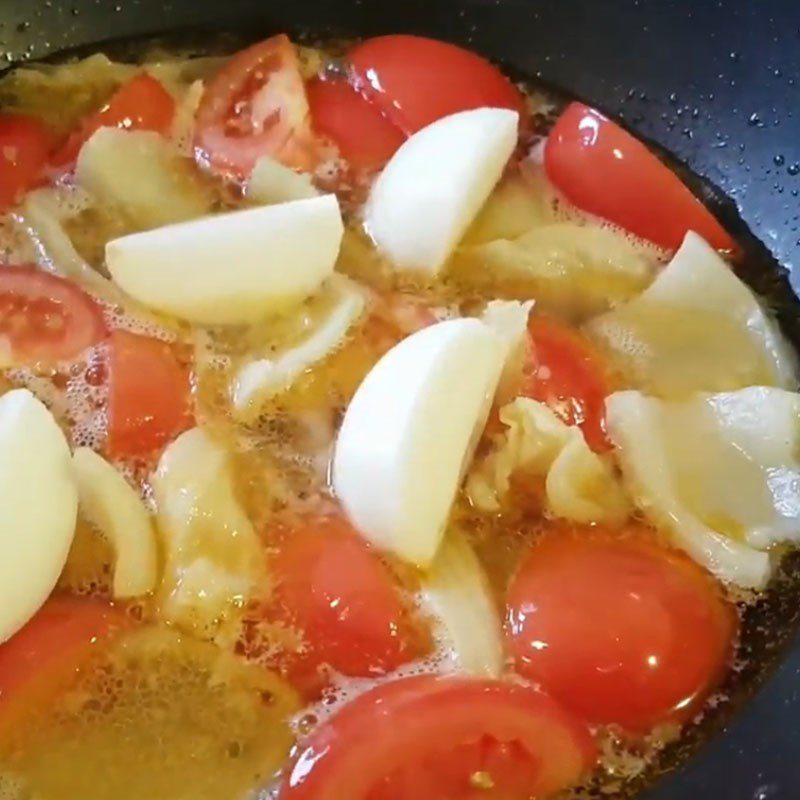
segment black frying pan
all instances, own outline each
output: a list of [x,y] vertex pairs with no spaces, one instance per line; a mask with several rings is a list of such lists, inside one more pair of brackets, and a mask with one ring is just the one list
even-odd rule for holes
[[[350,36],[392,32],[420,32],[468,45],[524,74],[539,76],[622,118],[634,131],[669,150],[736,203],[721,202],[713,186],[701,187],[729,225],[752,230],[749,281],[781,308],[783,328],[800,347],[800,308],[777,264],[785,265],[796,292],[800,283],[800,2],[787,0],[394,0],[157,0],[0,0],[0,53],[9,62],[45,56],[102,41],[190,28],[247,32],[248,38],[279,30]],[[736,703],[681,748],[697,754],[648,793],[648,800],[798,800],[800,796],[800,638],[796,635],[800,614],[800,558],[792,558],[786,567],[785,590],[749,614],[751,669],[768,677],[751,699],[739,690]],[[687,754],[672,752],[663,762],[666,769]],[[700,747],[714,729],[722,730]]]

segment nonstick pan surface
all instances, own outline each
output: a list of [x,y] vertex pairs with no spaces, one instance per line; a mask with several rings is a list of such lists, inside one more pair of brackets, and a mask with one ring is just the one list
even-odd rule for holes
[[[522,74],[541,78],[618,116],[640,135],[665,148],[728,196],[736,206],[723,204],[722,212],[729,224],[737,215],[764,247],[753,241],[754,265],[765,274],[750,276],[757,288],[771,294],[783,308],[783,328],[800,346],[800,314],[770,254],[785,268],[795,293],[800,291],[800,4],[791,0],[394,0],[155,0],[0,0],[0,55],[7,63],[48,57],[63,50],[111,40],[192,29],[245,32],[249,38],[279,30],[323,36],[360,36],[390,32],[420,32],[468,45]],[[800,638],[796,632],[800,609],[800,580],[796,576],[785,593],[753,621],[763,627],[780,623],[781,635],[754,637],[754,663],[766,663],[763,683],[738,713],[723,715],[721,729],[686,762],[643,796],[649,800],[800,800]],[[789,564],[789,571],[800,576],[800,557]]]

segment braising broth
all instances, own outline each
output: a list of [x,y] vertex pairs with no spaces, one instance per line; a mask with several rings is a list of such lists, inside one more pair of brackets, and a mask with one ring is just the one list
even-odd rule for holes
[[301,47],[279,35],[227,57],[158,54],[132,65],[97,55],[67,64],[18,68],[0,80],[0,326],[3,366],[0,426],[0,798],[54,800],[276,797],[285,800],[507,800],[626,791],[654,757],[711,709],[738,655],[741,611],[768,593],[778,561],[800,534],[799,400],[795,359],[768,312],[735,271],[739,246],[669,168],[617,124],[580,102],[562,106],[542,91],[519,88],[487,61],[455,46],[411,36],[387,36],[333,49]]

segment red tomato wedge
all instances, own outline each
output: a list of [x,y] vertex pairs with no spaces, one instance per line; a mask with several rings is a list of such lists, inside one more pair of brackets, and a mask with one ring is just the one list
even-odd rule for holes
[[636,235],[669,249],[678,249],[687,231],[693,230],[718,250],[733,250],[736,244],[714,217],[670,169],[643,144],[619,126],[595,110],[576,102],[569,105],[557,121],[547,140],[544,163],[547,177],[567,199],[580,209],[614,223]]
[[124,84],[116,91],[105,105],[85,119],[82,123],[67,139],[52,157],[51,162],[56,167],[70,165],[75,161],[84,143],[101,127],[115,127],[133,130],[147,130],[164,134],[170,129],[175,113],[175,102],[172,96],[159,81],[146,73],[141,73]]
[[610,447],[605,431],[605,398],[611,391],[609,375],[602,357],[581,333],[552,318],[532,316],[529,323],[529,334],[531,342],[531,358],[522,387],[522,393],[549,406],[569,425],[577,424],[581,428],[590,447],[596,451],[602,451]]
[[270,155],[290,167],[305,169],[313,167],[316,159],[316,143],[310,128],[308,103],[295,49],[286,35],[278,35],[235,54],[208,83],[196,116],[195,151],[199,161],[220,172],[242,178],[248,176],[259,156]]
[[544,798],[578,781],[594,765],[595,751],[589,731],[546,696],[531,688],[496,681],[454,677],[415,676],[383,684],[350,702],[306,740],[279,794],[281,800],[445,800],[512,800],[531,797]]
[[35,184],[47,162],[53,143],[53,134],[40,120],[30,116],[8,113],[0,113],[0,212],[12,205],[30,188]]
[[313,126],[317,133],[329,137],[337,146],[342,156],[355,168],[373,171],[381,168],[391,157],[405,140],[405,135],[346,81],[333,79],[325,80],[317,78],[307,83],[306,90]]
[[300,663],[291,665],[289,671],[297,677],[304,672],[310,679],[322,664],[327,664],[340,673],[351,676],[366,676],[384,674],[420,654],[420,645],[390,571],[345,521],[335,518],[320,518],[309,523],[305,528],[292,530],[286,535],[271,563],[271,573],[275,579],[274,602],[271,614],[301,631],[305,646]]
[[31,364],[71,359],[108,335],[102,311],[92,298],[70,281],[44,272],[32,266],[0,266],[0,335],[8,347],[13,362]]
[[44,702],[56,692],[78,665],[97,647],[99,642],[128,626],[131,622],[124,611],[97,600],[53,595],[20,631],[0,646],[0,718],[5,724],[17,710],[26,711],[35,702]]
[[720,678],[731,655],[737,626],[736,615],[711,576],[681,553],[659,546],[649,531],[633,529],[627,536],[577,527],[570,531],[559,529],[532,549],[508,587],[506,629],[508,648],[518,672],[542,687],[569,709],[591,723],[615,723],[632,732],[643,734],[659,723],[687,721]]
[[502,72],[481,56],[450,43],[412,35],[388,35],[370,39],[356,46],[347,56],[353,69],[355,87],[395,125],[408,135],[441,118],[457,112],[485,106],[507,108],[523,112],[524,101],[521,93]]
[[116,329],[111,335],[109,360],[108,451],[114,457],[129,457],[146,456],[158,450],[180,433],[193,425],[190,370],[179,358],[174,347],[162,341]]

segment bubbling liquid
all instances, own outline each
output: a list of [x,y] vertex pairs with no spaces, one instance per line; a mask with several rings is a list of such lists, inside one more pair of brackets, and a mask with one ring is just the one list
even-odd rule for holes
[[[534,146],[522,173],[503,179],[523,181],[536,205],[517,206],[513,191],[504,195],[502,184],[452,260],[450,275],[435,286],[399,277],[379,258],[359,227],[358,205],[369,189],[365,182],[345,183],[346,165],[331,157],[314,176],[320,187],[337,186],[348,221],[337,270],[362,282],[370,293],[366,318],[335,353],[301,377],[290,389],[266,403],[257,419],[243,423],[232,415],[229,388],[233,375],[245,360],[295,346],[328,310],[325,297],[313,299],[288,317],[269,320],[248,330],[193,329],[165,322],[95,284],[87,289],[101,305],[108,327],[193,348],[195,418],[227,447],[232,457],[237,496],[269,551],[272,525],[301,521],[336,508],[327,479],[338,424],[355,389],[380,356],[396,342],[430,320],[477,312],[490,298],[535,296],[543,310],[579,324],[591,313],[616,305],[647,284],[667,254],[607,223],[581,214],[560,199],[543,179],[540,142]],[[131,608],[131,616],[144,624],[103,648],[78,671],[64,693],[48,708],[32,708],[23,725],[9,736],[0,728],[0,800],[138,800],[150,796],[167,800],[216,800],[249,796],[275,797],[274,772],[285,763],[294,736],[301,739],[356,697],[383,682],[411,675],[458,673],[458,659],[434,624],[429,652],[391,674],[374,678],[351,678],[331,672],[323,695],[305,707],[292,689],[269,669],[283,642],[268,635],[257,655],[242,659],[242,626],[248,609],[235,607],[205,638],[189,636],[159,624],[157,603],[147,600]],[[578,304],[576,286],[548,294],[550,274],[498,276],[471,249],[489,241],[516,239],[512,222],[530,214],[543,226],[597,227],[645,269],[625,284],[593,283],[591,304]],[[88,349],[75,363],[7,371],[9,384],[27,387],[45,402],[68,433],[72,445],[104,451],[107,431],[108,343]],[[453,514],[468,532],[501,607],[509,576],[545,522],[541,508],[528,496],[507,515],[480,516],[459,496]],[[70,256],[103,274],[102,253],[107,236],[128,232],[126,219],[96,208],[91,197],[75,187],[64,185],[46,190],[51,218],[65,234]],[[617,797],[634,790],[660,751],[674,743],[678,731],[664,728],[635,745],[611,731],[601,732],[602,766],[592,783],[569,794],[571,798]],[[108,598],[114,557],[109,544],[81,519],[60,587],[76,594]],[[212,59],[172,62],[168,59],[151,69],[180,94],[178,120],[172,133],[179,151],[188,155],[192,139],[191,115],[200,98],[196,82],[220,64]],[[0,218],[0,260],[9,264],[38,264],[57,272],[59,265],[9,217]],[[114,462],[155,511],[148,480],[156,464],[151,460]],[[540,262],[556,273],[563,263],[585,266],[582,254],[550,246]],[[557,106],[537,91],[528,97],[535,114],[547,119]],[[312,75],[327,58],[319,50],[301,49],[303,69]],[[650,358],[635,340],[615,343],[634,361]],[[412,586],[402,588],[420,620],[426,614]],[[233,192],[221,193],[221,206],[235,208],[245,201]],[[109,66],[96,62],[107,83]],[[720,694],[707,707],[724,702]]]
[[[0,799],[7,800],[33,796],[59,800],[100,796],[131,800],[149,797],[212,800],[245,796],[254,784],[268,782],[287,756],[292,736],[286,720],[297,707],[297,698],[288,686],[258,667],[244,665],[212,644],[194,641],[167,630],[146,629],[124,636],[89,664],[65,692],[54,714],[41,709],[46,725],[31,715],[9,744],[14,772],[0,780]],[[24,782],[12,776],[25,775]]]

